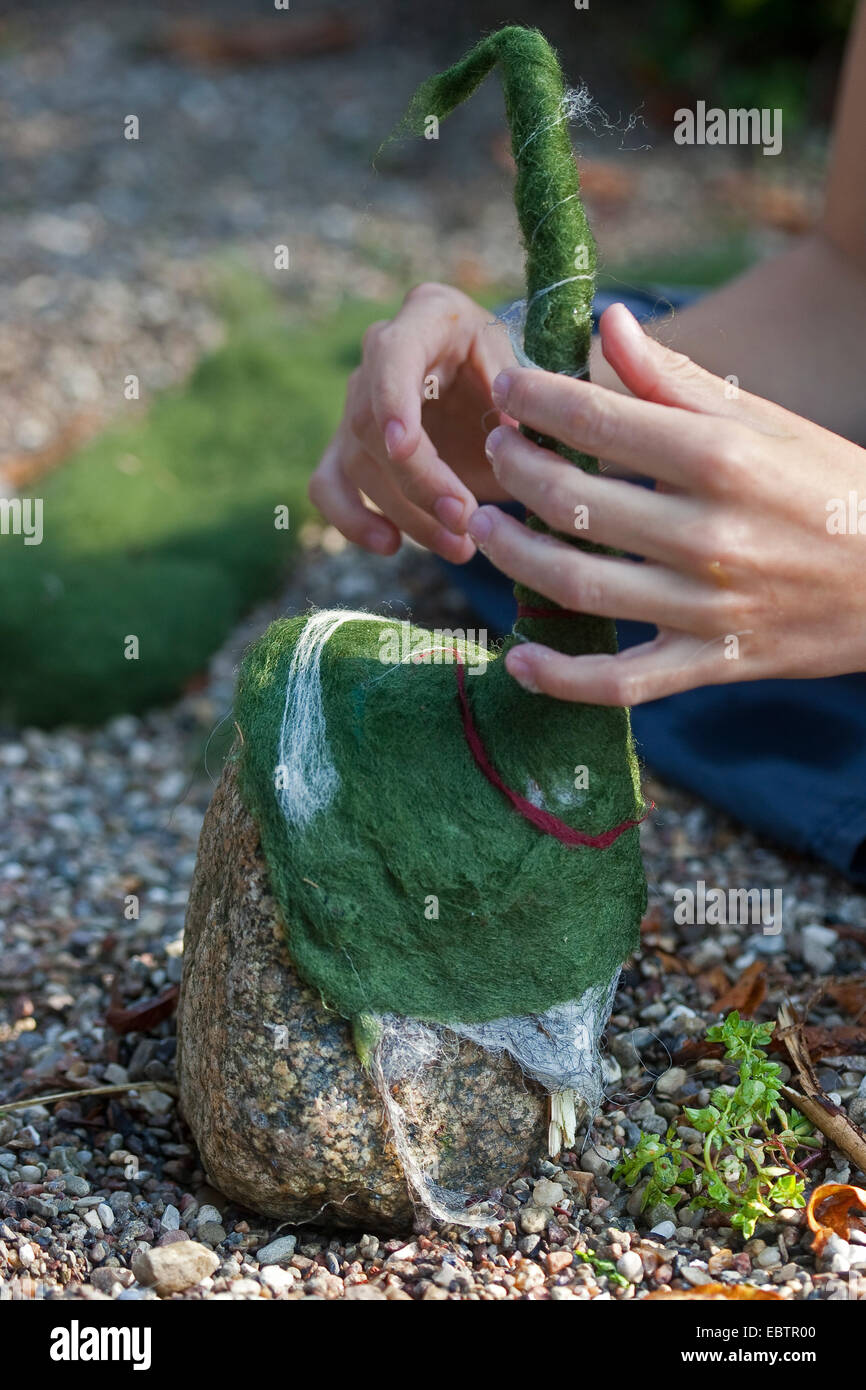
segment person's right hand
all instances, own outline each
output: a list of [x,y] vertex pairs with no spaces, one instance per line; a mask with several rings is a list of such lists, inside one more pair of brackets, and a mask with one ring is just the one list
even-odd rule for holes
[[[350,376],[342,421],[310,480],[310,498],[327,519],[348,539],[376,553],[391,554],[399,548],[402,532],[449,561],[460,563],[470,559],[476,549],[465,528],[480,501],[498,501],[507,497],[493,476],[484,448],[487,431],[499,423],[511,422],[492,405],[491,385],[499,371],[515,363],[507,335],[491,314],[460,291],[444,284],[430,283],[411,289],[394,319],[373,323],[364,336],[362,365]],[[425,383],[434,378],[438,397],[425,400]],[[362,493],[380,510],[381,515],[364,503]]]

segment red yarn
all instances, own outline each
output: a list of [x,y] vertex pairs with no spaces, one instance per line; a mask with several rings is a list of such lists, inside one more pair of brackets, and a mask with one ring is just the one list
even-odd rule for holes
[[571,618],[577,615],[571,611],[559,608],[547,607],[535,607],[519,604],[517,611],[516,620],[527,618],[545,619],[554,618]]
[[456,667],[457,681],[465,737],[476,762],[488,781],[507,797],[518,812],[543,833],[552,835],[567,846],[606,849],[625,831],[641,823],[649,812],[638,819],[627,820],[597,835],[590,835],[574,829],[552,814],[534,805],[505,784],[492,764],[474,724],[466,691],[463,664],[458,651]]

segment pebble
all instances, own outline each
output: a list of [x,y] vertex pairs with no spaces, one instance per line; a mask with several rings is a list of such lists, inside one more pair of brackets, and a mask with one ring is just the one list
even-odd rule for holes
[[203,1204],[198,1210],[196,1214],[195,1221],[197,1226],[210,1222],[220,1223],[222,1220],[222,1213],[214,1206],[210,1204]]
[[[292,1234],[280,1236],[257,1251],[257,1258],[262,1266],[278,1266],[288,1262],[295,1254],[297,1243],[297,1237]],[[364,1235],[359,1243],[362,1248],[367,1241],[366,1250],[370,1249],[371,1244],[375,1242],[375,1248],[378,1252],[379,1241]]]
[[565,1191],[562,1185],[545,1178],[541,1178],[536,1183],[533,1190],[531,1200],[534,1205],[545,1208],[551,1208],[560,1204],[565,1199]]
[[74,1173],[63,1173],[63,1179],[66,1193],[74,1197],[84,1197],[89,1195],[91,1190],[90,1185],[85,1179]]
[[582,1170],[597,1177],[601,1176],[606,1177],[611,1173],[611,1163],[604,1158],[597,1152],[588,1148],[581,1158],[580,1165]]
[[93,1286],[102,1292],[109,1294],[116,1284],[125,1288],[132,1285],[135,1277],[131,1270],[117,1266],[104,1266],[93,1269],[88,1277]]
[[520,1213],[520,1227],[526,1234],[542,1234],[553,1214],[550,1209],[528,1204]]
[[691,1265],[685,1264],[680,1271],[681,1277],[690,1285],[696,1287],[712,1282],[712,1278],[706,1269],[703,1269],[696,1265]]
[[215,1246],[223,1243],[227,1237],[227,1233],[223,1225],[219,1222],[207,1221],[198,1225],[196,1229],[197,1239],[209,1245]]
[[677,1214],[674,1208],[667,1203],[660,1202],[650,1206],[647,1215],[652,1230],[661,1225],[670,1226],[676,1229],[676,1218]]
[[663,1220],[653,1225],[650,1233],[657,1236],[661,1239],[668,1240],[673,1236],[676,1228],[674,1220]]
[[573,1256],[571,1250],[556,1250],[548,1253],[546,1257],[546,1262],[549,1273],[554,1276],[560,1274],[573,1263]]
[[832,948],[839,939],[837,932],[830,928],[817,924],[810,924],[801,928],[801,951],[804,960],[817,975],[825,974],[833,970],[835,963],[835,956]]
[[197,1283],[204,1277],[213,1273],[219,1265],[219,1259],[213,1252],[197,1242],[188,1241],[174,1243],[165,1247],[137,1253],[132,1260],[132,1271],[139,1283],[145,1286],[153,1286],[160,1296],[181,1291]]
[[298,1272],[287,1269],[276,1263],[263,1265],[260,1271],[262,1280],[272,1289],[276,1292],[280,1292],[290,1288],[295,1284]]
[[[171,1231],[179,1229],[180,1223],[180,1213],[177,1207],[172,1204],[168,1204],[165,1208],[160,1219],[160,1223],[162,1231]],[[203,1223],[199,1222],[199,1226]]]
[[617,1260],[616,1265],[617,1272],[633,1284],[637,1284],[642,1280],[644,1271],[642,1259],[636,1251],[627,1251]]
[[662,1096],[672,1096],[677,1093],[688,1079],[688,1074],[683,1067],[671,1067],[660,1076],[656,1083],[656,1092]]

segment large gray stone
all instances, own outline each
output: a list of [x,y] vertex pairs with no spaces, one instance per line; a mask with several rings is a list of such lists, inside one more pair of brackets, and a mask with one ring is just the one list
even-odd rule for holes
[[[289,960],[255,826],[238,795],[234,766],[229,762],[205,818],[187,916],[178,1028],[178,1066],[181,1107],[199,1148],[210,1183],[236,1201],[277,1220],[402,1231],[412,1224],[413,1204],[384,1120],[382,1100],[357,1059],[347,1021],[328,1011],[299,978]],[[445,1187],[478,1193],[500,1188],[530,1161],[543,1155],[547,1134],[547,1100],[540,1088],[526,1079],[507,1056],[495,1058],[468,1041],[454,1039],[454,1046],[393,1091],[412,1121],[412,1141],[424,1167]]]

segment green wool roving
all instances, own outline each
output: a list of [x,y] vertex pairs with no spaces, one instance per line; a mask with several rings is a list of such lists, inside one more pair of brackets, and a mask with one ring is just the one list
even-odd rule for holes
[[[566,703],[525,691],[509,676],[502,658],[511,645],[528,637],[572,653],[616,650],[612,621],[557,610],[546,598],[518,588],[520,611],[514,634],[497,650],[480,649],[451,632],[427,631],[386,618],[337,610],[276,621],[250,651],[241,671],[236,706],[242,791],[258,823],[293,962],[327,1005],[355,1021],[361,1051],[377,1075],[407,1174],[428,1207],[475,1225],[479,1212],[466,1212],[465,1194],[444,1194],[413,1163],[406,1127],[391,1096],[394,1079],[431,1057],[449,1029],[497,1051],[506,1050],[553,1094],[552,1144],[574,1139],[574,1092],[590,1103],[599,1094],[597,1045],[623,959],[635,949],[646,896],[637,825],[644,812],[627,710]],[[430,115],[442,118],[475,89],[494,64],[501,68],[517,172],[516,201],[526,250],[527,297],[524,351],[532,362],[549,370],[583,374],[589,352],[594,253],[567,129],[568,106],[557,59],[540,32],[510,26],[481,41],[463,60],[416,92],[404,125],[418,131]],[[596,468],[594,460],[568,454],[582,468]]]

